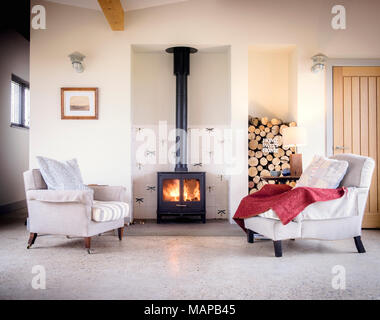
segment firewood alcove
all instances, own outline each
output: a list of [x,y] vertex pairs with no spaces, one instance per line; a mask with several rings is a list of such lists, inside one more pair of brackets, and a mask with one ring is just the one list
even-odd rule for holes
[[[281,120],[275,118],[270,120],[266,117],[261,118],[253,117],[249,117],[248,126],[248,164],[249,186],[249,193],[251,194],[261,189],[267,182],[262,179],[261,177],[270,176],[270,171],[280,171],[290,167],[289,162],[290,155],[295,153],[295,148],[283,146],[282,135],[284,129],[288,127],[293,127],[297,125],[296,122],[285,123]],[[295,182],[293,181],[288,183],[289,185],[294,186]]]

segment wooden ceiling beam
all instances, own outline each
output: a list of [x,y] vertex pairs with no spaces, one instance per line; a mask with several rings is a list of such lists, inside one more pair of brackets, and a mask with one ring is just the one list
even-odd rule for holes
[[105,16],[113,31],[123,31],[124,29],[124,11],[122,6],[120,0],[98,0],[99,5],[100,5]]

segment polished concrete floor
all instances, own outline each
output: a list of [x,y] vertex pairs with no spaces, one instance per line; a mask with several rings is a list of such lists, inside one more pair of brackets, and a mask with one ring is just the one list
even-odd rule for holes
[[242,230],[238,225],[229,223],[225,220],[208,220],[206,224],[203,224],[197,220],[175,219],[177,220],[167,220],[165,223],[157,224],[155,220],[136,220],[134,225],[131,226],[128,230],[128,234],[132,236],[208,236],[217,237],[221,236],[226,237],[234,236],[241,237],[245,235]]
[[[31,250],[25,250],[28,234],[23,223],[24,212],[0,215],[0,299],[326,299],[380,299],[380,231],[372,230],[364,231],[363,240],[367,254],[357,254],[353,240],[328,242],[316,241],[286,241],[283,246],[284,256],[280,258],[273,258],[273,244],[269,241],[259,241],[253,244],[248,244],[243,233],[226,223],[218,222],[188,226],[190,228],[208,228],[211,236],[200,234],[194,236],[187,232],[185,224],[156,225],[150,224],[129,226],[125,240],[121,242],[111,233],[95,237],[92,244],[95,251],[91,256],[84,250],[82,239],[68,239],[62,236],[40,236]],[[32,280],[37,274],[32,274],[32,268],[37,265],[42,266],[46,272],[46,289],[32,289]],[[333,266],[339,266],[338,270],[345,280],[345,289],[333,289]]]

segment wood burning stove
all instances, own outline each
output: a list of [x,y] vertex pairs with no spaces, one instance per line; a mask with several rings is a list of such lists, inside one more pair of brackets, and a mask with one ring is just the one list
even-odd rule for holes
[[184,216],[199,215],[204,224],[206,221],[205,176],[205,172],[188,172],[187,163],[187,77],[190,73],[190,54],[197,52],[197,49],[188,47],[174,47],[166,49],[166,52],[174,54],[174,74],[176,77],[176,164],[174,172],[157,172],[157,223],[161,222],[163,216]]
[[206,222],[205,199],[205,172],[157,172],[157,183],[158,187],[157,192],[157,223],[161,222],[163,216],[199,216],[204,224]]

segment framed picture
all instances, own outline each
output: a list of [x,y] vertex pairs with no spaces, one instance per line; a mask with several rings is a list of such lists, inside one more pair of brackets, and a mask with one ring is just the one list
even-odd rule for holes
[[61,119],[98,119],[98,88],[61,88]]

